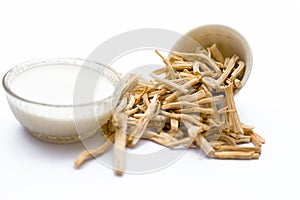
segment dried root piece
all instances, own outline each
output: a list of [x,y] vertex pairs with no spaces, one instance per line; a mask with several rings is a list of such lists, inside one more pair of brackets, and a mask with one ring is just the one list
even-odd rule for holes
[[239,61],[238,63],[238,67],[233,71],[230,78],[228,79],[232,82],[234,82],[237,77],[241,74],[245,67],[245,63],[243,61]]
[[233,70],[237,61],[238,61],[239,57],[235,55],[229,60],[229,61],[228,65],[227,65],[225,70],[221,76],[220,79],[224,84],[225,82],[225,81]]
[[211,115],[215,112],[212,108],[204,108],[197,106],[198,107],[193,107],[181,109],[177,110],[177,112],[184,113],[201,113]]
[[167,103],[162,106],[162,109],[166,110],[169,109],[180,109],[184,107],[196,107],[197,105],[196,103],[186,102],[174,102],[170,103]]
[[211,54],[212,57],[217,61],[221,63],[224,63],[224,58],[222,54],[217,47],[216,43],[215,45],[214,43],[212,46],[208,48],[208,50]]
[[142,136],[143,139],[147,139],[155,142],[161,145],[167,146],[166,145],[166,144],[171,143],[175,141],[177,141],[177,139],[168,134],[161,131],[159,134],[155,132],[147,130],[147,132],[146,130]]
[[149,75],[157,81],[164,84],[172,90],[174,89],[182,93],[188,93],[188,90],[181,86],[177,84],[173,83],[173,82],[166,79],[159,78],[158,76],[153,73],[152,73]]
[[118,108],[118,106],[113,115],[113,118],[116,123],[115,125],[116,129],[115,134],[114,155],[115,163],[115,174],[120,176],[122,175],[125,168],[125,156],[126,140],[127,124],[128,120],[127,117],[128,115],[126,111],[121,108]]
[[234,85],[236,89],[240,89],[242,86],[242,84],[240,80],[239,79],[235,79],[234,81]]
[[190,62],[177,62],[173,64],[172,63],[172,68],[176,70],[183,70],[185,69],[189,70],[193,69],[193,64]]
[[231,127],[234,132],[243,134],[244,132],[244,131],[241,124],[239,117],[237,113],[235,104],[234,100],[233,89],[233,85],[231,82],[229,85],[225,87],[226,101],[228,109],[233,111],[226,114],[226,121],[228,126]]
[[97,148],[94,149],[89,151],[83,151],[77,158],[75,162],[75,168],[79,168],[84,162],[88,160],[96,157],[106,152],[109,148],[114,140],[115,136],[113,133],[106,141],[106,142]]
[[263,138],[259,135],[253,131],[248,131],[250,132],[245,133],[250,135],[251,141],[255,146],[260,147],[265,143],[265,139]]
[[192,102],[197,101],[207,96],[207,94],[204,90],[200,90],[194,94],[191,94],[178,97],[178,101],[183,102],[188,102],[188,101]]
[[[188,82],[184,84],[183,85],[182,90],[178,90],[176,91],[165,99],[164,103],[169,103],[173,101],[178,97],[183,94],[185,94],[189,92],[189,90],[188,89],[192,87],[194,85],[198,83],[199,83],[199,79],[198,77],[194,77],[193,79]],[[184,91],[187,90],[187,92]]]
[[178,140],[176,140],[165,145],[168,147],[175,147],[181,145],[186,146],[186,147],[191,145],[194,139],[190,137],[185,137],[185,138]]
[[206,138],[209,142],[214,141],[223,141],[225,144],[235,146],[236,144],[235,140],[232,138],[223,134],[219,135],[220,134],[212,134],[214,135],[210,135],[206,136]]
[[211,155],[213,158],[222,159],[240,159],[244,160],[253,159],[257,159],[259,156],[259,154],[254,152],[236,151],[223,151],[221,152],[215,152]]
[[166,67],[166,68],[168,71],[167,76],[166,74],[167,78],[169,76],[172,78],[170,79],[175,79],[176,77],[176,75],[169,61],[170,60],[165,59],[157,50],[154,51],[162,58],[164,63],[165,63]]
[[217,149],[218,152],[227,151],[234,151],[247,152],[251,152],[260,153],[261,151],[262,150],[258,147],[246,147],[240,146],[226,145],[223,145],[219,146],[219,148],[214,148]]
[[210,144],[202,135],[198,133],[195,137],[196,142],[197,146],[199,146],[203,151],[206,155],[210,155],[210,154],[214,153],[214,149],[213,148]]

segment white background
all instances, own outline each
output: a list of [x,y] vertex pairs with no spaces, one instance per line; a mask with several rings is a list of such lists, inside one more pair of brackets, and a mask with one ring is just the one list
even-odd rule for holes
[[260,159],[252,161],[201,160],[195,151],[186,153],[183,158],[168,168],[155,173],[139,175],[126,174],[122,177],[116,177],[111,170],[95,161],[91,161],[78,171],[73,168],[73,161],[84,148],[80,143],[72,145],[58,145],[45,143],[34,138],[24,131],[9,109],[3,88],[0,91],[0,199],[155,199],[269,199],[277,197],[281,199],[299,199],[299,140],[299,80],[300,68],[299,64],[300,44],[300,7],[297,1],[191,1],[187,0],[166,2],[160,1],[100,1],[64,1],[60,0],[42,1],[19,1],[0,1],[0,75],[3,76],[5,72],[15,65],[31,59],[55,57],[73,57],[86,58],[93,49],[114,35],[137,28],[164,28],[184,33],[198,26],[215,23],[231,26],[243,34],[247,39],[252,49],[254,58],[253,71],[246,85],[236,98],[236,101],[242,121],[255,126],[257,132],[267,139]]

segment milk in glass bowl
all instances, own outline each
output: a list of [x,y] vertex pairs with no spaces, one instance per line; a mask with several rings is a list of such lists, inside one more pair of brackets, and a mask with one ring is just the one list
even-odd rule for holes
[[78,141],[89,137],[96,133],[102,125],[106,123],[110,117],[117,98],[116,90],[121,80],[119,74],[110,68],[98,63],[85,60],[69,58],[60,58],[56,59],[31,61],[17,66],[7,72],[3,78],[3,85],[7,93],[7,99],[11,109],[19,122],[33,135],[38,138],[49,142],[62,143],[69,143]]

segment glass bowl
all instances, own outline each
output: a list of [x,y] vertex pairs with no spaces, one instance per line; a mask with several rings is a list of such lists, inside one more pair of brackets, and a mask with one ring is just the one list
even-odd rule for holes
[[119,74],[112,69],[96,62],[72,58],[57,58],[59,59],[40,60],[32,61],[21,64],[8,71],[3,78],[3,86],[6,92],[8,102],[13,113],[19,122],[34,136],[45,141],[57,143],[70,143],[85,139],[93,135],[110,117],[118,96],[116,92],[121,80]]

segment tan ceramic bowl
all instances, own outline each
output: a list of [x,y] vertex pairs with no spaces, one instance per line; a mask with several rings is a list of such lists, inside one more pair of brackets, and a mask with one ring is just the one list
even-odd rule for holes
[[[189,38],[200,44],[197,48],[201,47],[206,48],[210,46],[215,43],[216,43],[219,49],[224,57],[230,57],[235,54],[239,56],[239,58],[245,62],[245,71],[241,81],[243,87],[246,83],[250,75],[251,70],[253,61],[252,52],[248,43],[244,37],[240,33],[233,29],[229,27],[222,25],[213,24],[211,25],[207,25],[198,27],[188,32],[180,39],[176,43],[172,49],[172,50],[190,52],[195,52],[198,45],[186,45],[188,40],[190,44],[191,42],[186,38]],[[235,93],[236,93],[240,90],[236,90]]]

